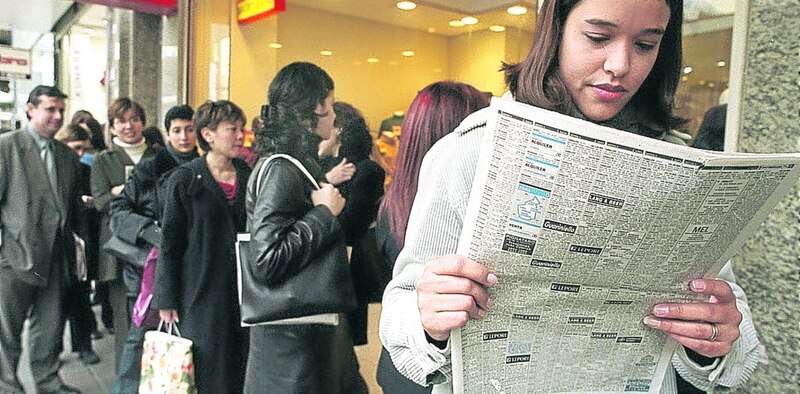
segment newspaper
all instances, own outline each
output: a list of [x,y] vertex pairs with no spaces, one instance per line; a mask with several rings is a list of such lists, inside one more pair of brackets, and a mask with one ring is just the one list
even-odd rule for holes
[[659,392],[676,343],[641,322],[658,302],[687,302],[700,298],[688,289],[689,279],[715,276],[798,179],[800,154],[746,154],[703,151],[608,128],[508,100],[494,99],[457,253],[486,264],[500,279],[491,290],[493,305],[486,319],[474,320],[452,334],[453,383],[455,393]]

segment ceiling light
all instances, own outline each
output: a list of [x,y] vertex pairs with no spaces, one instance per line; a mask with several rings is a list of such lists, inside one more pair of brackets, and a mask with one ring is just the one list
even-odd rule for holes
[[415,56],[415,52],[410,50],[406,50],[401,53],[402,56],[407,57],[411,57]]
[[681,79],[681,81],[685,82],[689,80],[689,77],[687,76],[683,76]]
[[685,74],[689,74],[693,71],[693,67],[689,66],[687,66],[683,69],[683,73]]
[[701,80],[697,83],[702,86],[706,85],[706,81],[705,80]]
[[278,49],[282,48],[282,44],[275,42],[271,42],[273,43],[269,43],[268,46],[269,48]]
[[493,25],[489,27],[489,30],[493,32],[502,32],[506,30],[507,29],[503,26],[499,25]]
[[320,51],[320,53],[321,56],[325,56],[327,57],[332,56],[333,52],[329,50],[324,50]]
[[430,27],[429,27],[427,31],[429,32],[427,33],[435,33],[437,32],[436,28]]
[[369,58],[368,57],[367,62],[372,64],[377,63],[380,61],[378,60],[380,59],[372,57],[374,58]]
[[507,13],[508,13],[512,15],[522,15],[524,14],[528,11],[526,7],[522,6],[512,6],[507,9]]
[[716,85],[714,82],[710,82],[706,85],[710,88],[714,88]]
[[460,20],[453,20],[449,22],[449,25],[452,27],[462,27],[466,24]]
[[716,64],[717,67],[724,67],[726,64],[726,62],[724,61],[718,61]]
[[406,11],[415,9],[417,6],[417,4],[411,1],[401,1],[396,3],[396,7],[402,10]]
[[470,16],[466,16],[468,17],[463,17],[461,20],[462,23],[466,25],[474,25],[478,23],[478,19],[474,17]]

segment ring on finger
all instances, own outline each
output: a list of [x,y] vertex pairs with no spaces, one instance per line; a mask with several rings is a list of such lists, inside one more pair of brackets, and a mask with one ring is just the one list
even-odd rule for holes
[[709,338],[706,340],[712,342],[716,340],[719,334],[719,330],[718,326],[714,323],[710,323],[711,327],[711,334]]

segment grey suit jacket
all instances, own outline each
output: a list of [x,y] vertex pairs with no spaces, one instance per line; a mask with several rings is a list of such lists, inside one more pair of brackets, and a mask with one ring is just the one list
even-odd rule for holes
[[72,233],[75,214],[81,203],[78,184],[78,157],[63,143],[54,140],[52,148],[57,174],[57,190],[52,190],[44,164],[40,157],[39,148],[25,128],[0,135],[0,267],[14,270],[24,281],[33,285],[46,286],[51,269],[60,268],[55,264],[68,264],[60,271],[65,274],[61,279],[68,280],[74,268],[75,258],[75,247]]

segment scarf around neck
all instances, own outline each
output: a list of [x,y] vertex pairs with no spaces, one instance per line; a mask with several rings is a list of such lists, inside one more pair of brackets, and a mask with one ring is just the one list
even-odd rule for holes
[[114,137],[112,141],[115,145],[123,149],[129,157],[130,157],[134,164],[138,164],[147,148],[144,138],[138,143],[130,144],[124,142],[117,137]]
[[176,162],[180,165],[187,163],[195,158],[199,157],[198,153],[196,148],[191,151],[187,153],[183,153],[176,150],[170,143],[166,144],[166,149]]

